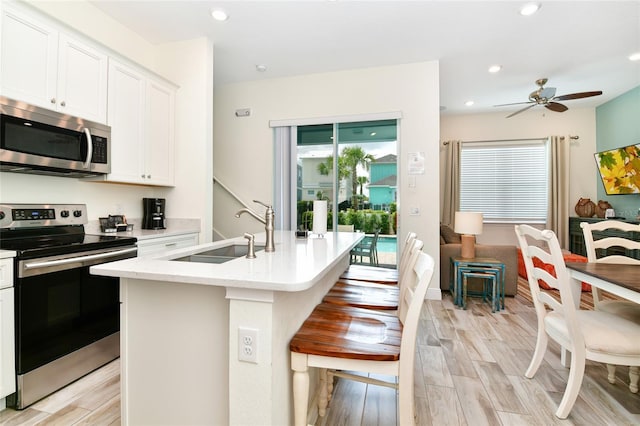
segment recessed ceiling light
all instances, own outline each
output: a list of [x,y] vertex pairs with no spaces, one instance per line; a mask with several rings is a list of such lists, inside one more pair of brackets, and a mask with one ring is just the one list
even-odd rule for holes
[[267,66],[263,64],[259,64],[255,67],[258,72],[265,72],[267,70]]
[[226,12],[220,9],[213,9],[211,12],[212,17],[216,20],[219,21],[226,21],[229,17]]
[[520,9],[520,14],[524,16],[529,16],[534,14],[539,10],[541,6],[540,3],[535,2],[531,2],[523,5]]
[[378,133],[375,132],[372,132],[371,131],[370,136],[374,136]]
[[640,61],[640,52],[635,52],[637,53],[634,53],[629,56],[629,60],[634,61]]
[[502,68],[502,66],[500,65],[493,65],[489,67],[488,71],[491,73],[495,73],[499,72]]
[[466,101],[465,104],[467,106],[472,106],[474,103],[474,101],[470,100],[468,101]]

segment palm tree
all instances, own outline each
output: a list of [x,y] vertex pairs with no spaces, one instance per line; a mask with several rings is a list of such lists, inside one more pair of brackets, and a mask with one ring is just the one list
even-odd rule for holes
[[360,194],[362,197],[363,193],[363,186],[370,181],[369,180],[366,176],[358,176],[357,178],[357,182],[359,186],[360,190]]
[[365,170],[369,170],[369,166],[371,162],[375,161],[375,159],[371,154],[367,154],[362,147],[356,146],[343,148],[340,158],[344,158],[344,164],[350,171],[352,187],[352,196],[353,200],[352,204],[353,208],[357,209],[357,189],[358,185],[357,166],[362,166]]

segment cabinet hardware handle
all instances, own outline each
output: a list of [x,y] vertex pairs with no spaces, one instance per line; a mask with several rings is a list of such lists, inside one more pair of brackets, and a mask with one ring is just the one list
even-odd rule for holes
[[66,102],[64,101],[62,101],[60,105],[63,107],[67,106],[66,105]]
[[87,153],[85,161],[83,163],[83,168],[88,169],[90,168],[93,152],[93,146],[92,137],[89,129],[88,128],[84,128],[84,132],[86,136],[87,146]]
[[147,175],[147,178],[150,179],[151,177],[151,175]]
[[141,176],[144,180],[145,176],[143,173]]
[[57,103],[56,102],[56,99],[55,98],[51,98],[50,102],[53,104]]

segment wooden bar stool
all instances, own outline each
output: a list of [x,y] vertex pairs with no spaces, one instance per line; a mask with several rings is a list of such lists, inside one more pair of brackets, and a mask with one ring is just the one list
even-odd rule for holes
[[[340,279],[327,293],[323,299],[323,303],[330,303],[339,305],[381,310],[397,310],[399,299],[402,289],[398,286],[353,280]],[[423,245],[422,241],[413,239],[411,248],[405,249],[406,258],[403,261],[402,267],[400,270],[400,277],[413,268]]]
[[358,265],[354,264],[350,265],[346,271],[341,275],[340,279],[345,279],[372,282],[384,284],[396,284],[399,280],[399,272],[402,267],[405,254],[410,247],[413,241],[417,238],[417,234],[413,232],[409,232],[405,240],[401,253],[401,257],[397,269],[390,269],[381,267],[366,265]]
[[290,342],[291,366],[293,372],[294,418],[296,426],[307,425],[309,394],[309,367],[321,369],[320,378],[319,413],[323,416],[327,401],[326,369],[390,375],[398,377],[397,383],[389,383],[365,377],[337,372],[340,377],[391,387],[398,389],[399,413],[400,425],[415,425],[415,420],[413,371],[414,367],[416,337],[420,314],[428,287],[433,279],[434,259],[421,251],[413,269],[402,277],[400,303],[397,315],[373,310],[346,307],[324,303],[319,304],[302,325]]

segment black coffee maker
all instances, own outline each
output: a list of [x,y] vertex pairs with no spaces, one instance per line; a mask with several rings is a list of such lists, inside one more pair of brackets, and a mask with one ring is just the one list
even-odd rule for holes
[[143,212],[142,229],[165,229],[165,199],[161,198],[143,198]]

